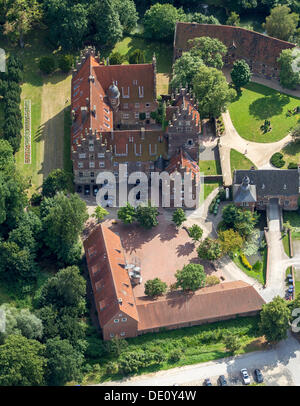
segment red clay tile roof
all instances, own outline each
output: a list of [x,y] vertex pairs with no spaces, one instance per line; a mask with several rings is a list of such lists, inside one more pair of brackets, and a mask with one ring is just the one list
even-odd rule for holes
[[193,294],[187,294],[176,292],[166,297],[162,297],[155,300],[149,300],[145,297],[136,298],[137,308],[140,320],[138,326],[138,330],[141,331],[163,327],[174,326],[185,323],[201,321],[207,321],[219,318],[234,316],[240,314],[254,312],[261,310],[262,306],[265,302],[262,298],[252,286],[242,281],[236,281],[223,283],[214,286],[201,289]]
[[192,119],[195,119],[196,121],[196,125],[199,125],[200,119],[200,115],[198,111],[191,102],[191,100],[186,96],[182,96],[184,97],[180,97],[176,105],[179,106],[182,104],[183,104],[184,110],[187,110],[189,115],[190,114],[192,115]]
[[125,261],[123,250],[119,236],[114,233],[106,227],[100,224],[90,235],[84,242],[84,246],[91,282],[93,289],[95,302],[98,313],[99,321],[102,328],[119,312],[123,313],[138,321],[138,315],[130,279],[126,269],[124,269]]
[[221,41],[229,48],[234,46],[234,51],[239,58],[247,58],[267,65],[276,67],[278,65],[276,60],[279,56],[282,50],[295,47],[294,44],[271,37],[249,30],[240,27],[236,27],[220,25],[206,24],[186,23],[178,22],[176,28],[174,43],[174,48],[177,49],[185,50],[189,49],[188,40],[203,36],[206,36],[219,39]]
[[180,172],[183,168],[187,173],[191,172],[195,175],[199,174],[200,172],[199,166],[197,164],[186,152],[181,149],[180,148],[180,152],[176,155],[175,155],[171,158],[169,163],[165,170],[170,174],[176,172],[176,171]]

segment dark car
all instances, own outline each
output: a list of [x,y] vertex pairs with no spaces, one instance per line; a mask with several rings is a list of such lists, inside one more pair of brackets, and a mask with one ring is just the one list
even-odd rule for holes
[[84,195],[90,195],[90,185],[85,185],[84,190]]
[[220,375],[218,379],[219,385],[222,386],[228,386],[227,382],[224,375]]
[[257,383],[262,383],[264,381],[262,373],[260,369],[255,369],[254,372],[254,376]]
[[211,380],[208,378],[207,379],[206,378],[204,382],[205,386],[212,386]]

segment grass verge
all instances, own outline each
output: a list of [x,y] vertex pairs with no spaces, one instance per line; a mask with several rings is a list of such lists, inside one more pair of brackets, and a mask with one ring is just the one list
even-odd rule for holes
[[241,153],[236,150],[232,149],[230,151],[230,162],[232,174],[235,170],[247,170],[254,166],[256,169],[256,166],[246,157]]

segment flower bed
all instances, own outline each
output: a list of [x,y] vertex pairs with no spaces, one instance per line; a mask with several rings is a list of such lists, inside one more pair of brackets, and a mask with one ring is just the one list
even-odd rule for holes
[[24,163],[27,164],[31,164],[31,100],[26,99],[28,100],[24,100]]

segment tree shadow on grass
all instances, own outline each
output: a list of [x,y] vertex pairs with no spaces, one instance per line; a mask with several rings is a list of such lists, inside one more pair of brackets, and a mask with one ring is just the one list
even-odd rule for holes
[[290,100],[289,96],[282,94],[278,93],[260,98],[251,103],[249,107],[249,114],[259,120],[267,119],[273,116],[280,115],[283,111],[283,107],[288,104]]
[[300,140],[299,140],[292,142],[285,146],[282,151],[283,153],[288,155],[293,156],[299,153],[300,151]]

